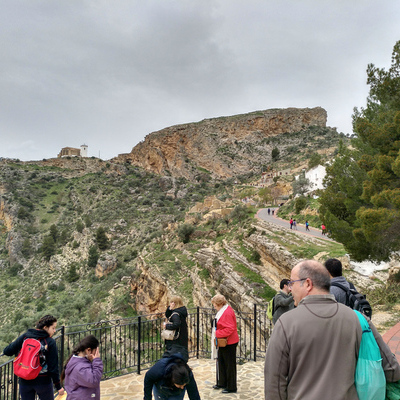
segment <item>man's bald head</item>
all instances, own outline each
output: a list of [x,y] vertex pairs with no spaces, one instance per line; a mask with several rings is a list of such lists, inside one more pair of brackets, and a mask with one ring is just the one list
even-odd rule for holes
[[326,292],[326,294],[329,294],[330,286],[330,277],[329,273],[325,267],[319,262],[314,260],[305,260],[297,264],[293,269],[294,272],[295,268],[299,279],[303,279],[308,278],[312,281],[314,287],[319,291]]

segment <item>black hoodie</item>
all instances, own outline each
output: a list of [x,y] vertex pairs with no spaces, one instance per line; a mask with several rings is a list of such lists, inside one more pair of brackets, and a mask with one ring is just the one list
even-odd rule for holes
[[29,330],[20,336],[3,350],[3,353],[8,356],[17,356],[21,349],[25,338],[34,338],[47,343],[47,350],[45,354],[46,356],[47,372],[41,371],[38,377],[32,380],[25,380],[19,377],[20,383],[28,385],[31,384],[36,384],[47,383],[52,380],[57,390],[61,390],[60,378],[58,366],[58,354],[55,340],[51,338],[45,330],[41,329],[27,329]]

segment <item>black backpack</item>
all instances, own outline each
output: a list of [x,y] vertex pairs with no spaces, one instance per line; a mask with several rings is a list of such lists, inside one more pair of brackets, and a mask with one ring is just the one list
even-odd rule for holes
[[351,287],[349,288],[341,284],[332,281],[331,286],[336,286],[345,291],[346,295],[346,305],[353,309],[358,311],[362,313],[371,319],[372,317],[372,310],[371,306],[367,300],[366,301],[366,296],[361,294],[355,289],[354,285],[350,284]]

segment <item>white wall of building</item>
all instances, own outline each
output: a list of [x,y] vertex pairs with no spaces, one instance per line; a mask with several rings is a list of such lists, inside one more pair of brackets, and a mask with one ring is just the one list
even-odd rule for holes
[[323,184],[323,180],[326,174],[326,169],[323,165],[319,165],[310,170],[305,173],[305,177],[310,181],[310,184],[309,191],[314,191],[318,189],[324,189]]
[[80,151],[81,157],[88,157],[88,146],[84,144],[80,146],[81,148],[81,153]]

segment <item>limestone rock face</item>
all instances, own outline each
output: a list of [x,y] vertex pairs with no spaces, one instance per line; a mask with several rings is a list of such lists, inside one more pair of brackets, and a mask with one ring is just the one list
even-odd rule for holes
[[137,268],[141,272],[138,279],[131,279],[131,292],[134,298],[135,296],[136,311],[143,314],[164,313],[168,305],[168,298],[170,294],[165,278],[162,277],[155,268],[151,269],[147,266],[143,259],[139,256]]
[[114,257],[110,255],[105,255],[104,259],[99,259],[99,260],[97,264],[95,272],[96,276],[100,278],[101,277],[107,275],[112,272],[117,268],[117,259]]
[[285,133],[299,132],[310,126],[326,127],[327,113],[322,107],[311,108],[299,109],[294,108],[265,110],[237,116],[207,119],[200,122],[173,126],[147,135],[144,141],[135,146],[130,154],[118,156],[120,162],[127,161],[159,174],[164,174],[168,171],[172,176],[192,179],[202,173],[221,178],[227,178],[249,172],[259,164],[271,162],[271,153],[273,146],[265,139]]

